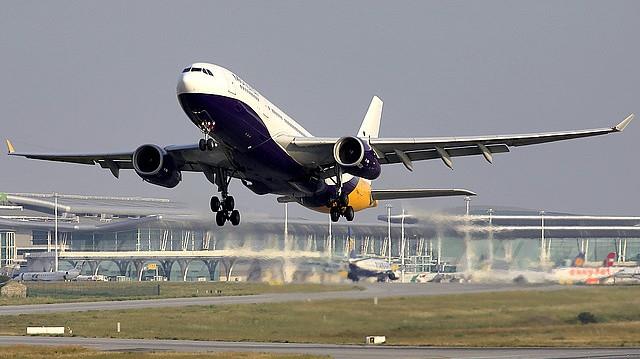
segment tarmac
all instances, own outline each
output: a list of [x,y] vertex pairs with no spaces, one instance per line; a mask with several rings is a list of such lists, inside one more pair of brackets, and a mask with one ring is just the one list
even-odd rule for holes
[[16,345],[81,346],[106,351],[128,351],[132,352],[149,351],[206,352],[261,352],[291,354],[306,354],[322,356],[330,356],[336,359],[395,358],[531,358],[634,358],[640,357],[640,348],[478,348],[456,348],[434,347],[400,346],[333,345],[329,344],[268,343],[246,342],[229,342],[174,340],[125,339],[103,338],[49,337],[0,336],[0,345]]

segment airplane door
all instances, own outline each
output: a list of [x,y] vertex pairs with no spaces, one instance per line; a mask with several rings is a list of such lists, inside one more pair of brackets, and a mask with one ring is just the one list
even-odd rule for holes
[[238,85],[238,81],[235,78],[231,73],[227,72],[226,75],[228,87],[228,92],[234,95],[236,95]]

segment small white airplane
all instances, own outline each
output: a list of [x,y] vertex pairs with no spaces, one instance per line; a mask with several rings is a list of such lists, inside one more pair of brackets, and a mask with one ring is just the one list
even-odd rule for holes
[[76,279],[80,274],[82,265],[82,261],[75,265],[75,268],[63,271],[43,272],[24,272],[18,274],[12,279],[18,281],[68,281]]
[[177,93],[179,103],[190,120],[202,133],[202,137],[197,144],[163,147],[153,144],[143,144],[133,151],[110,153],[53,154],[16,152],[14,146],[7,140],[8,151],[10,155],[42,160],[98,165],[109,170],[117,179],[121,169],[133,169],[144,181],[173,189],[182,179],[182,172],[202,172],[221,194],[221,198],[212,196],[209,207],[216,213],[216,223],[221,226],[228,220],[234,225],[240,224],[240,216],[233,197],[229,195],[229,184],[232,178],[236,178],[258,195],[279,194],[278,202],[295,202],[314,210],[330,213],[332,222],[343,216],[350,222],[354,217],[354,212],[376,206],[379,200],[445,196],[476,195],[471,191],[460,189],[404,189],[382,190],[371,188],[371,180],[377,179],[381,173],[381,165],[401,163],[411,172],[415,161],[439,159],[449,168],[453,168],[453,157],[481,155],[491,164],[495,153],[509,152],[509,147],[530,145],[621,132],[633,120],[633,113],[613,127],[573,131],[494,136],[379,138],[383,104],[379,98],[374,96],[359,129],[355,134],[336,138],[315,137],[241,78],[223,67],[207,63],[194,63],[183,70],[178,80]]

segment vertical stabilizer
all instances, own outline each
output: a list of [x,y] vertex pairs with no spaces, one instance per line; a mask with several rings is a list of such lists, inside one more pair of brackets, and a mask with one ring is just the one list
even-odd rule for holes
[[616,258],[617,254],[614,252],[610,252],[604,260],[603,262],[603,266],[606,267],[611,267],[615,265]]
[[381,99],[376,96],[374,96],[372,100],[362,123],[359,130],[358,129],[357,137],[366,138],[377,138],[379,134],[380,123],[382,114],[383,102]]

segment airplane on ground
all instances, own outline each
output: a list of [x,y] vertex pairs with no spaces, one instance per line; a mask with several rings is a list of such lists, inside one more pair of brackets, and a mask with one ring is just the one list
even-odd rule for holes
[[80,275],[81,269],[83,263],[80,262],[76,264],[75,268],[64,271],[42,272],[24,272],[18,274],[12,279],[18,281],[61,281],[74,280]]
[[553,270],[551,276],[553,281],[563,284],[570,284],[574,283],[585,284],[604,284],[612,282],[633,281],[637,282],[640,278],[640,268],[637,264],[634,266],[626,266],[616,262],[617,253],[613,252],[609,253],[600,266],[592,267],[588,267],[584,266],[585,260],[585,254],[581,252],[574,259],[570,267],[564,267]]
[[509,147],[529,145],[620,132],[633,120],[633,113],[613,127],[588,130],[493,136],[391,138],[378,137],[383,103],[377,96],[373,98],[360,127],[355,135],[333,138],[315,137],[241,78],[225,68],[210,63],[194,63],[184,69],[178,79],[177,94],[179,103],[189,119],[202,133],[202,137],[197,144],[163,147],[153,144],[143,144],[133,151],[110,153],[56,154],[16,152],[14,146],[7,140],[8,151],[10,155],[42,160],[98,165],[109,170],[117,179],[121,169],[133,169],[143,180],[156,185],[173,188],[182,180],[182,172],[202,172],[221,194],[221,198],[213,196],[210,201],[211,210],[216,213],[216,223],[221,226],[228,220],[234,225],[239,225],[240,215],[228,190],[231,179],[236,178],[256,194],[279,194],[278,203],[295,202],[314,210],[330,214],[332,221],[338,221],[341,216],[352,222],[355,212],[375,206],[381,200],[467,195],[476,195],[465,189],[396,189],[388,190],[372,189],[371,182],[381,175],[381,165],[401,163],[411,172],[415,161],[439,159],[449,168],[453,168],[453,157],[481,155],[491,164],[495,153],[509,152]]
[[363,277],[368,278],[373,277],[377,278],[377,281],[382,282],[389,280],[395,280],[399,279],[390,263],[383,259],[370,257],[359,256],[351,255],[348,261],[349,265],[349,269],[347,274],[347,278],[355,282],[359,281]]
[[386,259],[367,256],[359,256],[355,249],[355,241],[351,236],[351,230],[349,226],[347,235],[348,241],[348,248],[349,257],[347,262],[348,264],[347,278],[355,282],[359,281],[362,278],[376,278],[378,282],[384,282],[388,280],[396,280],[400,278],[396,275],[397,265],[391,265]]

